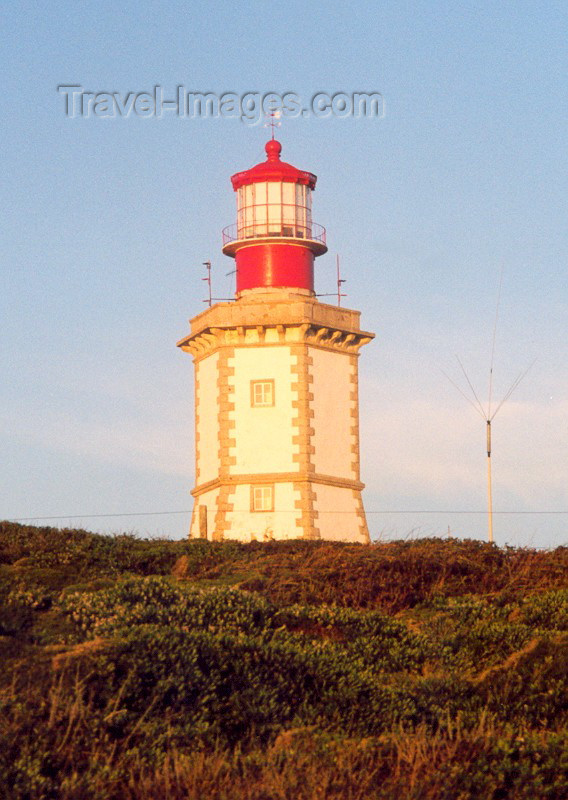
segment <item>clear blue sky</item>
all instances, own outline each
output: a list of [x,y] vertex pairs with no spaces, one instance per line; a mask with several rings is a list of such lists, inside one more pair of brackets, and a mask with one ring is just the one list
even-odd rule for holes
[[[94,518],[88,515],[190,510],[193,475],[192,360],[174,346],[203,305],[202,260],[212,259],[216,293],[227,293],[232,262],[220,253],[220,228],[234,221],[234,199],[228,176],[261,160],[267,130],[230,119],[66,119],[58,84],[80,84],[89,91],[145,91],[160,83],[170,95],[180,83],[189,91],[293,91],[307,98],[319,91],[381,91],[386,102],[384,119],[291,119],[279,132],[285,159],[318,175],[314,219],[327,227],[330,253],[317,261],[317,291],[333,291],[335,252],[341,255],[349,306],[361,310],[363,326],[378,333],[360,359],[364,496],[373,537],[439,534],[485,537],[484,515],[455,513],[485,509],[484,423],[441,373],[441,367],[459,381],[458,353],[485,398],[499,274],[504,275],[495,357],[496,397],[537,356],[536,364],[494,422],[494,506],[498,511],[568,511],[568,391],[566,173],[567,12],[565,2],[494,2],[172,3],[114,2],[9,3],[2,11],[2,291],[0,517],[58,516],[89,529],[182,537],[190,515]],[[551,546],[567,542],[568,514],[499,515],[494,522],[497,543]],[[447,514],[384,513],[441,510]]]

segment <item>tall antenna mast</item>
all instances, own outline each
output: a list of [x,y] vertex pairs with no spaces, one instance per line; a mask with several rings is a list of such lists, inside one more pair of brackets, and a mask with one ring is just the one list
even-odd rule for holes
[[492,341],[491,356],[489,376],[488,399],[488,407],[486,423],[487,468],[488,502],[488,539],[490,543],[493,542],[493,515],[492,492],[491,461],[491,451],[492,447],[491,438],[491,410],[493,386],[493,375],[496,335],[501,295],[504,268],[502,264],[500,276]]
[[456,354],[456,358],[470,390],[471,396],[462,390],[459,385],[455,382],[444,372],[445,376],[482,417],[486,426],[487,477],[488,513],[488,542],[493,543],[493,513],[492,490],[491,455],[492,454],[491,425],[497,414],[535,363],[535,358],[531,363],[513,382],[496,408],[492,412],[493,375],[496,334],[503,276],[503,267],[501,272],[492,341],[491,357],[489,375],[488,401],[486,408],[481,402],[469,377],[461,361]]

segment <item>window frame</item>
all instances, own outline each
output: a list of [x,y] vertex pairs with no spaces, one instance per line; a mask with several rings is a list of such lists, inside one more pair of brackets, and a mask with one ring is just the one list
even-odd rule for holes
[[[251,513],[270,513],[274,511],[275,491],[274,484],[255,484],[250,486],[250,507]],[[263,507],[257,507],[256,497],[255,493],[259,491],[262,492],[262,499],[260,503]],[[267,503],[268,507],[264,507],[266,501],[266,497],[270,501]],[[266,491],[270,494],[265,495]]]
[[[250,400],[251,408],[267,408],[275,406],[275,379],[255,379],[250,381]],[[271,402],[256,402],[255,386],[266,385],[270,385],[270,396]]]

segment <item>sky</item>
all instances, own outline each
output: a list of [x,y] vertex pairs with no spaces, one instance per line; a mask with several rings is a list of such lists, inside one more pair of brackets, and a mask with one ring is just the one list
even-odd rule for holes
[[568,543],[568,392],[566,170],[567,7],[563,2],[286,2],[53,2],[45,4],[13,1],[1,10],[3,224],[0,228],[2,343],[0,354],[0,517],[107,532],[182,538],[188,532],[194,471],[192,361],[174,345],[188,330],[188,319],[204,309],[203,260],[212,260],[214,295],[228,296],[233,262],[221,254],[221,228],[236,221],[230,175],[263,160],[268,128],[233,118],[182,118],[169,111],[157,116],[66,116],[61,85],[79,85],[90,92],[149,93],[158,85],[169,99],[181,84],[188,92],[293,92],[306,101],[318,92],[380,92],[384,101],[384,115],[375,119],[344,117],[284,119],[278,133],[285,160],[318,175],[313,218],[327,228],[329,253],[316,261],[316,291],[334,292],[335,255],[340,255],[347,306],[362,311],[362,327],[377,334],[360,357],[362,481],[372,539],[433,535],[487,538],[485,421],[445,375],[469,393],[457,354],[481,400],[486,403],[499,284],[502,279],[494,352],[494,399],[499,402],[517,376],[537,360],[493,422],[494,537],[498,545],[552,547]]

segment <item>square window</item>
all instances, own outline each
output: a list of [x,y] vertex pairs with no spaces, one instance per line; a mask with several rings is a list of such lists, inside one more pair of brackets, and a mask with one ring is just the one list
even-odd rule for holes
[[265,485],[261,486],[251,486],[251,509],[253,512],[272,511],[274,510],[274,489],[273,485]]
[[256,381],[251,381],[251,407],[263,407],[274,406],[274,380],[258,380]]

